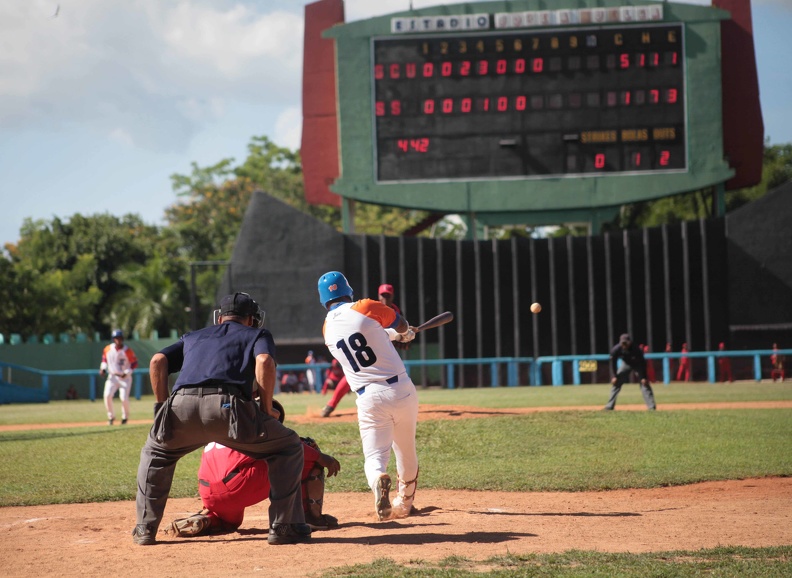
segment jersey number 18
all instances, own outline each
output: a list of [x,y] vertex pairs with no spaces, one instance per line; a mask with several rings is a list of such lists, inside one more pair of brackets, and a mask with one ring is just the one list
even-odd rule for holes
[[336,347],[342,351],[355,372],[359,372],[361,367],[368,367],[374,364],[377,360],[375,353],[368,345],[364,335],[358,332],[349,336],[347,340],[342,339],[336,343]]

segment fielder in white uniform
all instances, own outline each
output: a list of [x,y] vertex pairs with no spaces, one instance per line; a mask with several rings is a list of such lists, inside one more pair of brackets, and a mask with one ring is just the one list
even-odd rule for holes
[[[352,302],[353,292],[343,274],[332,270],[319,278],[318,287],[321,303],[328,311],[323,330],[325,342],[331,353],[343,367],[348,383],[357,396],[358,419],[365,461],[364,470],[369,485],[374,493],[376,514],[379,520],[407,517],[410,513],[417,487],[418,463],[415,438],[418,413],[417,393],[402,361],[391,341],[408,342],[415,338],[415,333],[406,320],[391,308],[375,300],[367,299]],[[398,492],[391,505],[389,496],[391,479],[387,472],[391,449],[395,454],[398,477]]]
[[113,425],[115,417],[113,402],[114,394],[118,391],[122,406],[122,425],[128,421],[130,406],[129,398],[132,381],[132,374],[139,364],[134,351],[124,344],[124,336],[122,330],[113,330],[112,335],[113,343],[109,344],[104,348],[100,368],[100,375],[107,376],[103,396],[108,418],[108,425]]

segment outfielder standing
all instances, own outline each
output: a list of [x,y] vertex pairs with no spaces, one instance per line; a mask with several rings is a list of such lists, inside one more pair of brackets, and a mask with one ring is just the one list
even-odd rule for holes
[[[376,514],[379,520],[405,517],[410,514],[417,486],[418,463],[415,439],[418,410],[417,392],[400,357],[390,341],[409,342],[416,336],[406,320],[389,307],[370,298],[352,302],[353,291],[343,273],[332,271],[320,277],[318,284],[320,302],[328,311],[323,330],[325,342],[330,352],[341,364],[352,391],[357,394],[358,421],[365,461],[364,468],[367,481],[374,494]],[[398,477],[398,492],[391,506],[390,497],[391,479],[387,472],[391,449],[395,453]]]
[[103,377],[107,376],[105,384],[103,397],[108,419],[108,425],[112,426],[115,418],[113,400],[114,395],[118,390],[122,408],[122,418],[121,425],[126,424],[129,417],[130,407],[129,395],[132,382],[132,374],[138,365],[137,357],[132,349],[124,344],[124,336],[122,330],[114,330],[111,335],[113,343],[106,345],[103,351],[99,374]]
[[[642,348],[634,344],[628,334],[621,334],[619,342],[612,349],[610,353],[610,363],[612,379],[612,387],[609,400],[604,408],[606,410],[614,410],[617,397],[623,384],[630,381],[632,372],[635,372],[639,380],[642,394],[648,410],[655,410],[656,406],[652,389],[646,374],[647,367]],[[620,368],[618,365],[620,359],[623,363]]]

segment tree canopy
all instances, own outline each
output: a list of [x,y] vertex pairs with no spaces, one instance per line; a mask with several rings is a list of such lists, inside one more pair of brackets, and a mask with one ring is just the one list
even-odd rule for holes
[[[37,335],[67,333],[107,334],[115,327],[147,337],[152,331],[189,330],[191,318],[207,319],[253,192],[259,189],[340,230],[340,211],[334,207],[308,205],[304,198],[300,153],[278,146],[263,136],[251,138],[246,159],[240,164],[229,158],[203,168],[194,163],[190,175],[171,175],[175,201],[165,211],[166,225],[159,227],[145,224],[138,215],[80,214],[49,220],[25,220],[17,244],[7,244],[0,260],[0,297],[5,305],[0,311],[0,334]],[[713,214],[711,191],[696,191],[687,194],[624,207],[618,218],[607,226],[612,229],[652,226],[675,221],[704,218]],[[762,183],[754,187],[726,193],[726,211],[731,211],[764,195],[767,191],[792,179],[792,144],[765,146]],[[357,233],[399,235],[424,219],[428,213],[358,203],[354,214]],[[465,232],[458,219],[449,218],[420,234],[457,238]],[[491,230],[492,236],[535,235],[533,227],[510,226]],[[583,230],[561,226],[555,234],[585,234]]]

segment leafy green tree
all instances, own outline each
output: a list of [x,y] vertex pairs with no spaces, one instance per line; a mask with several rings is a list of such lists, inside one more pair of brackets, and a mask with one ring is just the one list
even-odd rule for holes
[[186,299],[182,264],[160,256],[155,256],[144,265],[130,264],[118,270],[114,276],[123,288],[113,298],[112,306],[105,312],[104,321],[110,326],[138,332],[143,337],[149,337],[155,329],[164,335],[171,329],[177,329],[181,334],[189,329],[188,316],[185,309]]
[[13,313],[5,315],[0,331],[24,335],[67,332],[106,332],[110,329],[102,320],[111,299],[122,287],[112,274],[119,268],[130,263],[144,263],[155,247],[158,231],[156,227],[145,225],[139,216],[129,215],[120,218],[106,214],[87,216],[76,214],[69,219],[55,218],[51,221],[27,219],[22,226],[20,241],[16,245],[6,244],[10,266],[4,266],[1,271],[8,279],[14,292]]

